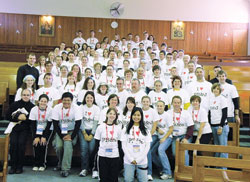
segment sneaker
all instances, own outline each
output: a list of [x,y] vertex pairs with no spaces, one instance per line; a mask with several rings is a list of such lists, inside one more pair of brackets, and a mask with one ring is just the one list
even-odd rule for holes
[[45,171],[45,167],[39,167],[39,169],[38,170],[42,172]]
[[61,176],[64,177],[68,177],[69,175],[69,171],[61,171]]
[[21,168],[17,168],[16,173],[16,174],[20,174],[23,173],[23,169]]
[[84,170],[82,170],[79,174],[80,177],[86,177],[88,172],[87,171],[85,168]]
[[31,169],[34,171],[38,171],[40,169],[36,166],[35,166]]
[[153,179],[152,175],[147,175],[148,179],[148,181],[153,181]]
[[93,171],[92,176],[93,179],[98,179],[99,176],[98,171]]
[[171,179],[173,177],[171,175],[163,174],[160,176],[160,179],[164,180]]

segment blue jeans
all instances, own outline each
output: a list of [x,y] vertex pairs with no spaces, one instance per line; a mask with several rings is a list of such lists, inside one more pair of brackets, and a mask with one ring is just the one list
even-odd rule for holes
[[[95,141],[94,137],[91,141],[86,141],[84,138],[83,133],[82,135],[82,130],[79,130],[79,136],[78,134],[80,144],[81,156],[81,166],[82,170],[84,169],[89,170],[89,161],[94,161],[92,160],[94,159],[90,160],[91,156],[93,159],[93,153],[95,146]],[[87,130],[86,132],[88,133]]]
[[163,170],[162,171],[163,173],[168,175],[172,175],[171,168],[168,157],[166,153],[166,151],[171,144],[172,142],[172,138],[170,137],[168,137],[164,142],[160,144],[158,148],[158,152],[162,166],[163,166]]
[[154,147],[158,142],[159,144],[158,136],[157,135],[153,135],[152,138],[152,142],[150,144],[150,149],[147,156],[148,160],[148,174],[151,175],[152,175],[152,154],[151,154]]
[[[175,154],[176,150],[175,152],[176,148],[176,141],[179,137],[180,141],[185,138],[185,135],[182,135],[178,136],[174,136],[172,140],[172,153],[175,158]],[[187,149],[185,152],[185,165],[188,166],[189,166],[189,155]],[[192,138],[191,136],[188,140],[189,144],[190,142],[191,144]]]
[[[220,145],[227,146],[228,136],[229,131],[229,127],[228,125],[224,125],[222,129],[222,134],[220,135],[217,134],[217,129],[218,131],[219,126],[211,127],[213,136],[215,146],[216,145]],[[215,157],[228,158],[228,153],[217,153],[216,152]]]
[[138,182],[146,182],[148,181],[147,176],[147,165],[138,165],[128,164],[124,163],[124,181],[127,182],[134,182],[134,173],[136,169],[137,178]]

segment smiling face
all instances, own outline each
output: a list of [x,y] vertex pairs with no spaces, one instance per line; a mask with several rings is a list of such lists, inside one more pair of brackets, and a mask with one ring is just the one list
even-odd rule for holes
[[111,108],[115,108],[118,104],[118,100],[117,96],[112,98],[111,98],[109,102],[109,105]]
[[34,55],[29,55],[28,59],[27,60],[28,64],[32,66],[35,64],[36,60],[36,56]]
[[142,100],[142,104],[143,108],[142,106],[143,110],[148,110],[151,103],[149,98],[143,98]]
[[156,105],[158,113],[161,114],[164,112],[165,106],[163,102],[157,102],[157,105]]
[[89,106],[93,105],[94,99],[92,95],[89,94],[87,95],[85,100],[87,105]]
[[135,106],[135,104],[129,100],[128,100],[126,104],[127,107],[129,111],[133,111],[132,110]]
[[173,107],[175,110],[179,110],[181,107],[182,102],[181,99],[178,98],[174,98],[172,102]]
[[198,99],[196,99],[191,102],[191,103],[194,109],[195,108],[199,108],[200,107],[200,103]]
[[21,97],[24,102],[29,102],[30,101],[31,93],[28,89],[26,89],[22,91]]
[[62,99],[63,107],[66,109],[70,108],[72,101],[70,97],[66,97]]
[[221,92],[220,87],[218,86],[216,87],[212,90],[212,91],[215,96],[219,96]]
[[115,121],[116,117],[116,112],[114,110],[110,110],[107,114],[107,118],[109,123],[113,123]]
[[35,81],[33,78],[29,77],[25,80],[26,85],[27,83],[27,88],[31,88],[33,85]]
[[141,113],[138,111],[136,111],[132,116],[132,121],[133,119],[134,123],[140,123],[140,122],[142,118]]
[[42,109],[46,109],[48,101],[45,97],[43,97],[38,101],[39,105],[39,108]]

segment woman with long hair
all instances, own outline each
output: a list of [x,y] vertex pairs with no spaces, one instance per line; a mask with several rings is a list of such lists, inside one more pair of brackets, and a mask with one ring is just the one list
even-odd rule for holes
[[131,115],[131,113],[133,109],[136,105],[135,99],[132,97],[128,97],[126,101],[126,106],[124,108],[122,118],[122,124],[123,128],[127,126],[130,121]]
[[136,171],[138,182],[144,182],[148,181],[147,176],[148,163],[147,156],[148,153],[150,148],[150,142],[152,141],[150,131],[148,131],[144,124],[144,118],[142,109],[138,107],[134,107],[131,113],[131,116],[129,124],[123,129],[121,139],[122,143],[122,147],[124,154],[124,174],[125,182],[129,182],[134,181],[134,175],[135,171]]

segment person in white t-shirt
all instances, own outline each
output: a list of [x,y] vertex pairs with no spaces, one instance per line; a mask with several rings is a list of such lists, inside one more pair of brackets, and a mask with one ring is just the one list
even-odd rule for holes
[[188,88],[189,84],[193,83],[192,82],[197,80],[195,73],[195,63],[193,61],[189,61],[188,66],[188,73],[184,76],[182,76],[183,84],[183,88]]
[[80,104],[80,110],[83,114],[82,122],[78,137],[79,137],[81,152],[81,171],[79,175],[79,176],[83,177],[87,176],[87,175],[89,171],[93,166],[94,156],[95,142],[94,137],[99,119],[100,111],[99,107],[96,104],[95,99],[94,92],[90,91],[87,91],[85,95],[83,101],[81,106]]
[[35,103],[35,96],[36,88],[35,77],[32,75],[27,75],[23,78],[23,82],[21,86],[17,91],[15,97],[15,101],[17,101],[21,100],[21,96],[22,90],[27,89],[29,89],[31,91],[31,95],[30,100],[34,105]]
[[150,131],[147,130],[144,123],[144,118],[142,109],[138,107],[134,107],[131,113],[131,116],[129,124],[123,129],[121,137],[122,144],[122,148],[124,153],[124,175],[125,181],[134,181],[134,174],[136,170],[137,178],[138,182],[144,182],[148,181],[147,174],[148,165],[147,156],[148,153],[150,148],[150,142],[152,141]]
[[76,106],[78,105],[72,103],[73,101],[73,96],[70,92],[65,92],[62,96],[62,103],[55,106],[52,112],[52,117],[54,129],[56,133],[53,143],[56,151],[57,156],[59,160],[57,170],[61,169],[61,175],[62,177],[66,177],[69,175],[69,171],[71,167],[72,156],[73,152],[73,145],[75,145],[77,141],[77,135],[79,131],[81,123],[82,115],[82,114],[79,110],[79,106]]
[[156,129],[159,119],[160,121],[158,113],[153,109],[150,107],[151,101],[149,96],[143,96],[141,100],[142,104],[142,108],[144,117],[145,128],[146,126],[147,130],[149,130],[152,136],[152,141],[150,144],[150,150],[148,153],[148,179],[150,180],[154,179],[152,177],[152,158],[151,154],[153,149],[156,144],[157,146],[157,140]]
[[202,107],[208,111],[209,110],[209,106],[208,104],[210,101],[211,93],[212,95],[211,90],[212,84],[205,80],[204,75],[204,69],[202,67],[198,67],[197,69],[196,67],[195,73],[197,80],[192,82],[188,87],[187,90],[188,91],[190,96],[195,95],[197,95],[201,97],[201,107]]
[[60,76],[55,78],[54,82],[53,83],[53,87],[54,87],[59,90],[59,89],[65,85],[67,81],[67,78],[68,70],[67,66],[63,65],[60,67]]
[[131,96],[135,98],[136,104],[136,106],[140,107],[142,106],[141,101],[142,97],[146,95],[146,94],[140,87],[140,81],[137,79],[133,79],[131,84],[132,84]]
[[87,43],[91,48],[95,48],[95,46],[98,41],[97,37],[96,39],[95,36],[95,31],[94,30],[90,30],[90,38],[87,39]]
[[[214,83],[211,89],[213,93],[210,100],[209,105],[209,119],[213,135],[214,143],[216,145],[220,145],[227,146],[228,138],[229,128],[227,120],[228,105],[227,101],[225,97],[221,95],[221,91],[222,93],[221,87],[219,83]],[[215,156],[217,157],[228,158],[228,153],[216,153]]]
[[[182,102],[182,98],[179,96],[174,96],[172,99],[172,103],[173,109],[171,109],[167,111],[168,115],[167,117],[167,121],[173,121],[173,133],[172,148],[172,152],[173,156],[175,156],[176,140],[178,139],[183,143],[190,143],[192,140],[194,124],[190,115],[188,111],[184,110],[181,108]],[[189,164],[189,158],[188,151],[185,151],[185,165],[188,166]]]
[[[171,168],[166,151],[171,144],[172,142],[173,122],[174,121],[168,120],[170,121],[167,120],[168,116],[168,113],[164,111],[165,107],[165,102],[161,100],[156,103],[156,105],[159,116],[160,119],[158,123],[157,128],[158,139],[159,141],[155,146],[152,152],[152,158],[153,162],[159,169],[162,168],[162,170],[160,176],[161,179],[166,180],[172,178],[172,173]],[[158,151],[158,156],[157,154]]]
[[83,89],[79,91],[77,99],[77,103],[78,105],[82,104],[84,98],[87,91],[90,91],[95,92],[96,90],[95,91],[96,86],[95,81],[92,77],[87,77],[84,82],[83,87],[80,89]]
[[192,143],[199,144],[209,144],[210,141],[212,136],[212,131],[209,123],[208,122],[208,112],[200,106],[201,100],[201,99],[199,96],[193,95],[190,99],[191,106],[188,109],[188,111],[192,117],[192,119],[194,123],[193,139]]
[[[40,75],[39,77],[38,84],[39,88],[40,88],[44,86],[44,77],[46,73],[51,73],[53,75],[53,79],[54,78],[57,76],[53,74],[52,71],[53,66],[52,62],[48,61],[45,63],[46,72]],[[53,82],[52,83],[53,85]]]
[[182,106],[180,106],[186,110],[188,110],[186,109],[190,106],[189,99],[189,93],[186,91],[187,90],[182,88],[182,80],[180,76],[174,76],[172,79],[172,87],[173,89],[168,90],[167,95],[166,105],[167,104],[168,104],[168,108],[171,108],[172,98],[177,95],[178,97],[179,95],[182,99]]
[[100,110],[102,110],[107,107],[108,107],[108,101],[109,93],[108,95],[109,89],[108,85],[104,82],[101,82],[97,89],[96,100],[98,107],[99,105]]
[[47,168],[46,167],[47,148],[51,134],[50,127],[52,123],[51,116],[52,112],[52,108],[48,106],[47,105],[47,104],[49,100],[48,96],[46,94],[42,94],[39,98],[39,105],[32,108],[29,117],[30,122],[31,120],[31,126],[33,137],[34,158],[34,165],[32,169],[34,171],[43,171]]
[[122,111],[123,110],[126,104],[126,101],[129,96],[129,92],[128,91],[124,89],[124,79],[123,79],[119,77],[118,77],[116,81],[116,86],[117,88],[115,93],[118,97],[120,102],[119,107]]
[[218,75],[219,82],[221,85],[222,90],[221,95],[225,97],[228,103],[228,114],[227,121],[230,122],[235,122],[235,121],[239,124],[240,124],[239,109],[239,96],[237,90],[235,86],[226,82],[227,76],[226,72],[222,70],[220,71],[219,71],[217,75]]
[[167,100],[167,96],[166,93],[162,91],[162,82],[160,80],[156,80],[154,84],[154,90],[150,91],[148,95],[150,97],[152,106],[155,108],[156,108],[156,103],[161,100],[165,102]]
[[116,92],[115,91],[115,89],[116,85],[115,87],[117,77],[114,70],[114,67],[110,65],[108,65],[106,69],[106,75],[102,75],[100,79],[100,82],[104,82],[108,84],[109,88],[109,91],[112,93]]
[[136,105],[135,100],[133,97],[128,97],[126,101],[126,104],[123,110],[122,117],[122,128],[127,127],[128,123],[130,122],[131,114],[131,113],[133,109]]
[[79,50],[80,49],[81,49],[83,44],[86,42],[82,37],[82,32],[80,29],[77,33],[77,37],[74,39],[72,43],[75,44],[79,44],[80,46]]
[[40,75],[46,72],[45,64],[46,60],[46,57],[44,56],[40,56],[38,60],[38,64],[40,65],[36,66],[37,70],[38,68],[39,74]]
[[35,102],[38,103],[39,96],[43,94],[44,94],[48,95],[49,99],[48,105],[52,107],[55,107],[53,106],[57,105],[58,101],[59,101],[60,97],[61,96],[59,92],[56,88],[52,87],[53,77],[51,73],[46,73],[44,76],[44,87],[41,88],[36,91],[35,96]]
[[100,181],[107,182],[118,182],[119,168],[119,150],[121,135],[121,127],[117,124],[118,114],[115,108],[109,108],[106,114],[106,118],[105,120],[102,124],[98,126],[94,137],[96,140],[97,146],[99,146],[98,153],[98,157],[97,162],[98,160],[99,177]]

